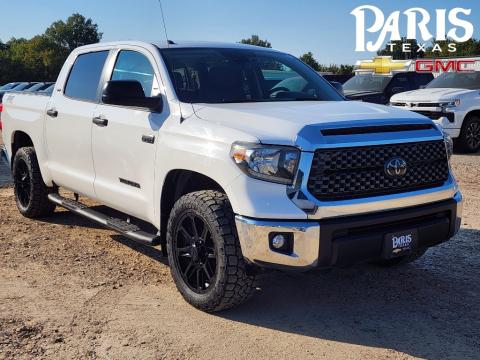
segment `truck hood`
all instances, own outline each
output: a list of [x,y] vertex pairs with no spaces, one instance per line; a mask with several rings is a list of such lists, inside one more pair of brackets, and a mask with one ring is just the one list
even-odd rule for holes
[[274,144],[294,144],[297,135],[303,127],[308,125],[332,123],[356,120],[371,120],[373,124],[376,120],[393,119],[425,119],[416,113],[405,110],[375,104],[351,101],[337,101],[333,102],[269,102],[226,104],[193,104],[193,108],[197,117],[210,122],[237,130],[255,137],[262,142]]
[[390,101],[392,102],[396,101],[403,102],[415,101],[416,102],[435,102],[451,100],[467,95],[471,93],[478,93],[478,90],[459,89],[453,88],[433,88],[431,89],[422,89],[411,91],[404,92],[393,96]]

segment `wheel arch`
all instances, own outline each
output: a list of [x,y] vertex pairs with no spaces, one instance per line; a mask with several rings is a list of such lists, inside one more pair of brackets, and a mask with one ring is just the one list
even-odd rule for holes
[[473,116],[479,117],[480,119],[480,109],[475,109],[470,111],[465,115],[465,119],[467,119]]
[[25,147],[35,147],[32,139],[27,133],[23,131],[17,130],[12,133],[11,138],[11,166],[13,169],[13,163],[15,156],[15,155],[20,148]]
[[181,169],[175,169],[168,172],[163,183],[160,202],[160,231],[161,239],[165,241],[168,220],[171,210],[176,201],[182,196],[195,191],[208,190],[215,190],[220,191],[226,194],[226,192],[222,186],[216,181],[208,176],[191,170]]

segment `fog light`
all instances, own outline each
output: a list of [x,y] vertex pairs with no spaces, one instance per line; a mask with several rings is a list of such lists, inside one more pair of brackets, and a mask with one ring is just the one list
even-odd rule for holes
[[272,239],[272,247],[274,247],[276,249],[280,249],[284,246],[286,241],[285,237],[281,234],[277,234],[279,235],[275,235]]
[[294,243],[294,237],[293,233],[287,232],[273,232],[268,235],[269,245],[270,249],[273,251],[288,255],[293,253]]

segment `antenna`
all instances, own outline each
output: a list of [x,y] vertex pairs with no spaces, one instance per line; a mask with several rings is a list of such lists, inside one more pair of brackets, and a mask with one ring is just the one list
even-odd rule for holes
[[164,15],[162,4],[162,2],[163,1],[159,0],[158,1],[160,7],[162,19],[164,29],[167,45],[168,48],[170,44],[171,43],[168,37],[166,26]]

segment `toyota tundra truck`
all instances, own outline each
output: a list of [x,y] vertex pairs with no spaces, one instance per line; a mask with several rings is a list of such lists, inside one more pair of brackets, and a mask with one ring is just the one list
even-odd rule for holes
[[[173,279],[186,301],[204,311],[212,312],[236,306],[251,297],[262,269],[307,270],[369,262],[390,266],[411,262],[423,255],[428,248],[446,241],[459,230],[462,211],[462,196],[450,169],[451,141],[431,120],[413,112],[380,105],[349,101],[312,69],[293,56],[269,49],[237,44],[183,43],[154,44],[128,41],[84,46],[73,51],[62,68],[51,96],[34,93],[6,93],[3,105],[3,157],[12,169],[16,204],[20,213],[29,218],[51,216],[58,205],[147,246],[158,246],[168,257]],[[120,215],[114,217],[80,202],[79,195],[89,198]],[[280,80],[264,75],[281,71]]]
[[480,71],[463,73],[447,72],[440,75],[431,82],[423,89],[413,91],[409,91],[394,95],[391,99],[390,104],[395,107],[407,109],[428,117],[443,128],[444,132],[448,134],[453,140],[459,151],[469,153],[474,153],[480,151]]

